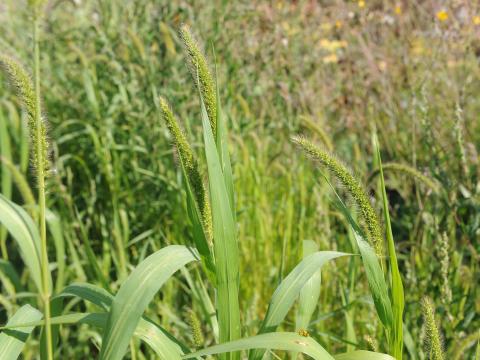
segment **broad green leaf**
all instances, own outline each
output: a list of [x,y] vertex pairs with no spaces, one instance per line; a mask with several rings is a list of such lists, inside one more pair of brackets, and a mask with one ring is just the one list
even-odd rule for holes
[[192,250],[184,246],[176,245],[172,245],[162,249],[151,255],[139,264],[123,283],[113,301],[102,337],[102,345],[99,358],[105,360],[113,360],[122,359],[128,347],[131,338],[145,310],[150,302],[161,287],[175,272],[188,263],[197,260],[197,257]]
[[[321,270],[317,270],[304,285],[300,292],[296,321],[296,330],[304,329],[308,329],[309,323],[314,312],[318,304],[320,294],[321,280]],[[318,250],[318,246],[313,240],[303,240],[303,256],[304,258]]]
[[87,301],[91,302],[106,311],[110,310],[111,303],[113,302],[114,296],[104,289],[94,285],[86,283],[73,283],[64,288],[61,293],[60,293],[54,297],[57,298],[75,296]]
[[[181,347],[172,340],[172,336],[149,320],[141,319],[134,333],[134,335],[149,345],[162,360],[180,359],[184,352]],[[107,323],[108,313],[72,313],[51,318],[51,325],[62,325],[85,324],[103,329]],[[31,328],[44,325],[44,321],[28,321],[24,323],[10,324],[2,328],[5,329],[18,329]]]
[[[38,290],[42,288],[41,276],[40,243],[40,239],[38,230],[30,216],[19,206],[10,201],[0,194],[0,221],[7,229],[11,235],[16,241],[20,249],[20,254],[32,277]],[[49,286],[51,289],[51,278],[49,278]]]
[[20,279],[17,273],[11,263],[8,261],[0,259],[0,276],[4,276],[8,282],[10,282],[12,287],[11,292],[13,296],[15,292],[20,292],[22,287],[20,281]]
[[219,157],[203,100],[201,99],[203,133],[207,163],[213,225],[214,250],[216,267],[217,293],[217,310],[219,326],[219,337],[221,342],[238,339],[241,335],[238,293],[239,289],[239,257],[234,218]]
[[230,157],[228,150],[228,129],[225,122],[224,114],[222,110],[219,91],[216,67],[215,65],[216,100],[217,118],[217,123],[216,144],[223,175],[232,213],[235,220],[235,209],[233,179]]
[[403,322],[404,300],[404,291],[403,284],[398,266],[396,253],[388,206],[388,200],[386,192],[379,144],[376,136],[374,136],[374,142],[376,150],[377,160],[380,173],[380,186],[382,194],[384,215],[385,217],[386,235],[390,262],[391,276],[391,289],[393,312],[393,325],[391,329],[391,342],[392,340],[391,352],[395,358],[402,359],[403,353]]
[[213,346],[184,356],[183,358],[187,359],[195,357],[253,349],[265,349],[278,350],[303,353],[311,357],[316,360],[334,360],[334,358],[319,344],[311,337],[303,337],[296,333],[282,332],[274,332],[272,333],[262,334]]
[[[293,269],[277,288],[274,293],[270,302],[268,310],[265,318],[260,329],[259,334],[273,332],[284,319],[295,301],[298,297],[300,292],[309,279],[327,262],[331,260],[349,254],[330,251],[320,251],[307,256]],[[261,359],[263,351],[254,351],[249,355],[249,359]]]
[[[33,325],[19,330],[5,329],[0,334],[0,360],[13,360],[18,358],[29,336],[33,329]],[[11,318],[7,324],[9,326],[23,323],[29,321],[36,321],[42,319],[42,314],[36,309],[29,305],[23,305]]]
[[325,263],[339,257],[349,255],[345,253],[330,251],[320,251],[307,256],[293,269],[277,288],[274,293],[270,302],[269,307],[261,328],[260,333],[271,332],[275,330],[278,325],[282,322],[305,284]]
[[359,350],[358,351],[348,352],[350,353],[339,354],[334,356],[335,360],[394,360],[396,359],[391,356],[386,354],[373,352],[369,351]]
[[[164,329],[155,324],[147,318],[143,316],[140,321],[135,331],[136,336],[140,337],[154,349],[158,354],[163,353],[170,353],[172,354],[179,349],[179,354],[183,354],[184,352],[188,352],[188,348],[171,335]],[[114,298],[109,292],[97,286],[86,283],[75,283],[66,287],[56,298],[62,297],[75,296],[92,303],[107,311],[109,310]],[[157,327],[162,334],[152,334],[151,339],[147,339],[149,332],[143,330],[151,328],[151,326]],[[138,332],[145,332],[145,340],[140,336]],[[170,359],[167,355],[164,359]],[[154,329],[152,331],[156,332],[158,330]]]

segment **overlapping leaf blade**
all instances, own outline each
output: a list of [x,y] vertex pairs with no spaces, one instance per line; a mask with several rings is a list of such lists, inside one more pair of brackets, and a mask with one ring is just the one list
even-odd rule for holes
[[301,352],[311,357],[316,360],[334,360],[334,358],[319,344],[311,337],[303,337],[296,333],[282,332],[274,332],[254,336],[217,345],[186,355],[182,358],[187,359],[195,357],[253,349],[263,349],[280,350],[294,352]]
[[197,256],[192,249],[178,245],[172,245],[162,249],[151,255],[141,262],[123,283],[112,304],[102,338],[102,346],[100,354],[100,359],[107,360],[115,360],[122,359],[128,347],[131,338],[139,322],[144,311],[154,296],[165,282],[178,270],[188,263],[197,260]]
[[[13,360],[18,358],[28,338],[34,327],[34,325],[19,329],[7,329],[0,333],[0,360]],[[11,326],[12,325],[24,323],[28,321],[36,321],[42,319],[42,314],[36,309],[29,305],[24,305],[12,316],[7,325]]]

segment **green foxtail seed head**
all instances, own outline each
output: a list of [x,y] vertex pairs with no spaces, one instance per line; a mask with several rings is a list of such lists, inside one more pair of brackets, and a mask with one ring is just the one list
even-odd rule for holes
[[216,139],[217,110],[216,107],[216,94],[214,82],[205,57],[198,44],[192,36],[190,29],[187,25],[182,25],[180,29],[180,35],[187,53],[190,70],[195,81],[197,84],[197,75],[201,94],[204,101],[214,137]]
[[441,288],[442,302],[445,304],[449,304],[452,299],[452,292],[450,287],[448,275],[449,275],[449,267],[450,263],[449,256],[449,250],[448,237],[446,233],[447,232],[443,232],[438,242],[439,246],[438,254],[440,259],[441,271],[441,278],[442,284]]
[[192,150],[179,124],[166,100],[162,97],[160,97],[159,101],[162,117],[166,124],[172,136],[181,160],[183,163],[196,200],[200,211],[208,240],[211,241],[212,237],[212,219],[211,210],[202,178]]
[[433,305],[431,299],[425,296],[422,300],[422,308],[424,317],[426,336],[427,344],[429,349],[428,352],[431,360],[444,360],[444,357],[441,342],[440,336],[435,318],[435,313]]
[[198,318],[196,314],[193,310],[190,310],[188,316],[189,314],[189,320],[190,326],[192,330],[193,339],[195,347],[200,348],[204,345],[204,337],[202,332],[200,320]]
[[318,161],[333,174],[348,191],[354,200],[362,215],[365,223],[368,237],[375,249],[377,256],[381,257],[383,253],[383,244],[381,227],[376,213],[373,208],[364,189],[344,165],[333,156],[327,152],[322,150],[311,142],[304,138],[294,136],[293,141],[301,147],[309,156]]
[[[34,87],[28,73],[18,62],[11,58],[4,55],[0,55],[0,66],[8,76],[12,84],[15,88],[25,110],[27,115],[29,132],[33,148],[33,166],[38,173],[41,169],[45,174],[49,167],[48,152],[49,147],[48,143],[46,127],[44,118],[41,113],[37,118],[36,112]],[[39,118],[41,130],[41,135],[37,137],[37,126],[36,122]],[[37,153],[40,148],[41,154]]]
[[367,343],[370,349],[375,352],[378,352],[378,342],[373,338],[369,335],[365,335],[365,340]]

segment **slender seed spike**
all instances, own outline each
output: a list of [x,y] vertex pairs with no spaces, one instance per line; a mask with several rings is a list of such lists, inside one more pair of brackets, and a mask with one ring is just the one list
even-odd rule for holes
[[159,102],[162,116],[173,138],[179,154],[185,166],[186,172],[193,189],[194,194],[201,213],[206,233],[209,241],[211,242],[212,236],[212,219],[211,210],[204,184],[196,161],[192,150],[179,124],[166,100],[162,97],[160,97]]
[[195,346],[195,347],[200,348],[204,345],[204,337],[202,332],[200,320],[198,318],[196,314],[193,310],[190,310],[188,316],[189,314],[189,321],[192,331],[193,339]]
[[216,126],[217,122],[216,97],[215,85],[205,57],[200,48],[197,42],[193,37],[189,27],[186,25],[182,25],[180,29],[180,36],[183,42],[187,54],[189,66],[192,75],[197,83],[197,75],[199,82],[200,89],[204,101],[214,137],[216,140]]
[[294,137],[293,141],[301,147],[309,156],[318,161],[332,173],[334,174],[343,186],[347,189],[359,208],[364,219],[369,240],[374,247],[378,257],[382,257],[383,251],[383,244],[381,227],[376,213],[371,204],[365,191],[361,185],[343,164],[327,151],[323,151],[307,139],[299,137]]
[[435,313],[434,309],[433,304],[430,298],[424,297],[422,300],[422,307],[424,318],[425,324],[426,336],[429,348],[430,358],[432,360],[444,360],[444,356],[442,348],[440,336],[435,318]]
[[[0,55],[0,66],[8,76],[12,85],[14,86],[25,110],[27,114],[29,132],[32,144],[33,152],[33,165],[38,174],[40,166],[46,175],[49,166],[48,151],[49,147],[44,116],[39,116],[41,129],[40,136],[37,135],[36,116],[36,102],[34,88],[31,78],[28,73],[19,62],[5,55]],[[37,149],[41,149],[42,154],[38,154]],[[40,142],[40,148],[38,146]]]
[[439,252],[441,271],[441,276],[442,284],[441,288],[442,302],[445,304],[449,304],[452,299],[452,292],[450,286],[448,277],[449,273],[450,260],[449,259],[449,250],[448,237],[445,231],[440,237],[439,242]]

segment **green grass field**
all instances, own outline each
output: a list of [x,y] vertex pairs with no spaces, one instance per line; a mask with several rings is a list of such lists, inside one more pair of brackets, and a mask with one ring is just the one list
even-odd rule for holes
[[23,359],[194,359],[439,360],[480,359],[480,2],[464,0],[430,1],[401,0],[191,1],[132,0],[2,0],[0,10],[0,360]]

